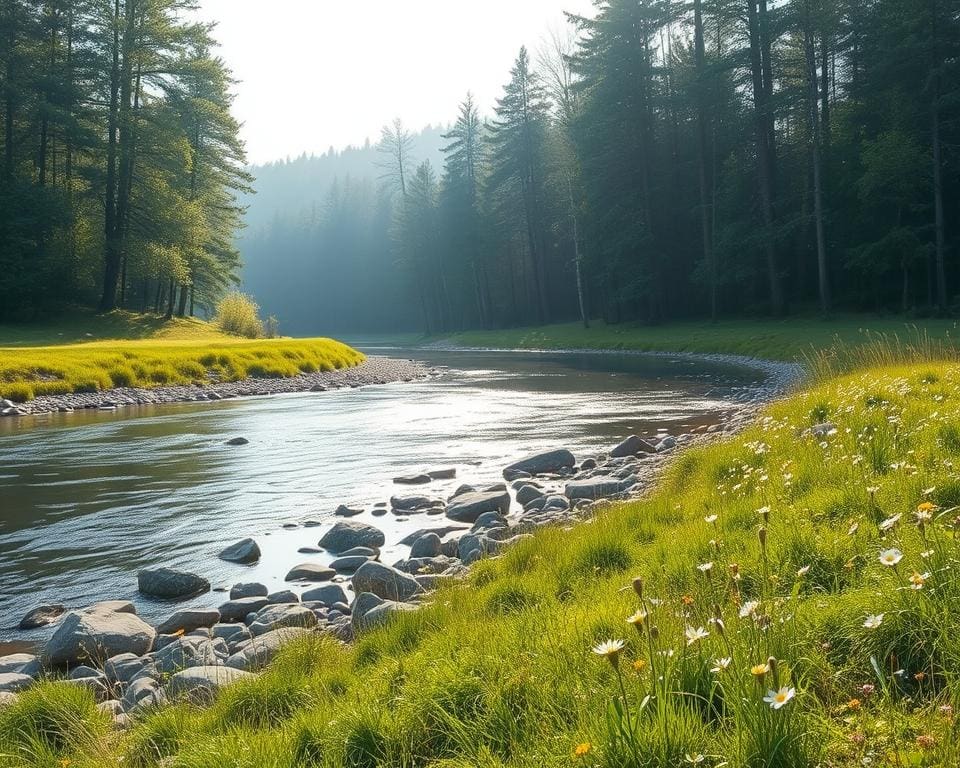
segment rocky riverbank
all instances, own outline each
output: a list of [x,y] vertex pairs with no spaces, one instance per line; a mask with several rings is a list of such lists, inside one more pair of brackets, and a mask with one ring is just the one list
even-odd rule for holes
[[0,399],[0,416],[13,417],[59,412],[66,413],[83,409],[113,411],[122,408],[174,403],[218,401],[228,399],[286,393],[315,392],[398,382],[407,382],[428,377],[437,372],[414,360],[371,356],[356,367],[330,371],[320,371],[289,378],[249,378],[238,381],[195,385],[162,386],[154,388],[118,388],[98,392],[39,397],[26,403],[15,403]]
[[[751,389],[751,397],[716,421],[679,434],[631,435],[597,456],[576,456],[564,447],[526,457],[503,468],[503,482],[480,487],[464,484],[445,496],[430,487],[453,476],[453,470],[435,469],[395,478],[397,493],[368,510],[340,505],[332,523],[303,522],[303,528],[317,527],[317,546],[300,549],[305,559],[285,575],[290,588],[272,592],[262,583],[236,583],[219,607],[199,606],[192,600],[212,590],[204,575],[159,566],[139,572],[137,588],[145,598],[170,601],[169,617],[154,625],[146,623],[128,601],[103,602],[78,611],[54,604],[31,609],[22,627],[48,626],[54,633],[38,651],[0,657],[0,705],[41,679],[52,676],[91,690],[119,727],[125,727],[142,711],[172,699],[208,700],[222,686],[261,671],[285,643],[310,634],[326,633],[345,643],[401,612],[417,611],[441,582],[463,578],[478,559],[496,556],[545,526],[570,525],[593,517],[604,505],[644,494],[677,450],[736,432],[754,419],[759,408],[794,382],[800,371],[786,364],[765,363],[766,384]],[[389,545],[410,548],[391,564],[380,561],[388,537],[374,522],[387,514],[402,520],[423,516],[418,529]],[[220,558],[237,563],[255,563],[260,555],[258,543],[248,538],[222,550]]]

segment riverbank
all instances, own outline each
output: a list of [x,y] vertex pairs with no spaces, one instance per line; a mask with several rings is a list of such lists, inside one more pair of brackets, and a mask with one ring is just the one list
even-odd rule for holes
[[150,387],[114,387],[102,391],[38,397],[22,403],[0,401],[0,416],[24,416],[89,409],[110,411],[149,405],[194,402],[210,402],[236,398],[271,395],[284,393],[317,392],[399,382],[408,382],[428,377],[433,371],[427,366],[413,360],[371,356],[352,367],[301,373],[294,376],[270,378],[247,377],[240,380],[215,383]]
[[[589,506],[580,525],[558,520],[475,562],[465,579],[432,579],[429,599],[373,606],[391,620],[361,632],[350,646],[313,632],[291,642],[260,675],[228,680],[208,671],[186,676],[195,682],[210,674],[221,694],[205,711],[178,706],[140,713],[126,737],[116,739],[85,684],[36,684],[0,713],[0,750],[20,766],[65,759],[79,766],[256,764],[273,766],[420,765],[441,761],[450,766],[628,765],[642,755],[654,765],[863,765],[865,760],[931,766],[957,763],[953,710],[960,648],[954,633],[960,594],[952,511],[959,501],[953,461],[960,448],[960,424],[949,404],[960,399],[960,367],[930,360],[920,365],[877,367],[809,386],[766,408],[741,432],[682,451],[643,498],[622,504]],[[30,724],[33,712],[44,712],[43,729]]]
[[755,320],[678,322],[655,326],[628,323],[609,325],[594,320],[588,330],[578,323],[572,323],[491,331],[470,331],[434,338],[408,339],[411,344],[437,343],[480,348],[621,350],[734,354],[757,359],[802,362],[828,349],[845,350],[870,345],[879,338],[898,339],[908,345],[923,340],[942,349],[937,352],[955,349],[958,335],[957,321],[950,319],[925,319],[879,318],[867,315],[838,315],[826,320],[815,317],[796,317],[780,320],[768,318]]

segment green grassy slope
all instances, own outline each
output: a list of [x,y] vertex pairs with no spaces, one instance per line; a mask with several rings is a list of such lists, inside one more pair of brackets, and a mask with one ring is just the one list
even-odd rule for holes
[[628,324],[610,325],[594,322],[589,330],[576,323],[497,331],[473,331],[451,335],[448,340],[462,346],[537,349],[574,349],[579,348],[732,353],[771,359],[795,360],[820,349],[840,343],[848,346],[868,343],[871,336],[884,335],[913,339],[919,333],[951,345],[959,336],[956,321],[932,319],[907,322],[901,319],[883,319],[857,315],[835,317],[828,320],[799,317],[782,320],[752,320],[672,323],[659,326]]
[[[88,695],[59,685],[40,686],[0,713],[1,766],[291,768],[302,766],[485,768],[560,766],[862,766],[953,766],[960,762],[954,707],[960,705],[960,553],[955,516],[960,497],[960,365],[932,363],[874,368],[821,383],[770,407],[765,418],[740,436],[682,453],[656,491],[644,500],[611,507],[586,524],[545,530],[496,559],[479,562],[467,583],[447,586],[420,612],[405,615],[347,648],[322,637],[288,648],[266,674],[225,691],[209,710],[175,705],[147,717],[126,733],[108,731]],[[614,665],[591,650],[609,638],[626,642]],[[808,429],[829,419],[837,429],[815,436]],[[765,698],[780,689],[786,704],[776,709]]]

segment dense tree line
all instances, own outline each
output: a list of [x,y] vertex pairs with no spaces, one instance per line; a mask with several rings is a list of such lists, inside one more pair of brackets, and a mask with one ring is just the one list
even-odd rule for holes
[[230,72],[212,52],[211,26],[190,22],[193,0],[2,0],[0,16],[0,317],[29,318],[57,305],[82,304],[109,310],[119,306],[183,315],[211,305],[236,278],[240,260],[233,240],[243,215],[236,196],[250,184],[237,124],[230,114]]
[[[594,18],[570,17],[570,38],[553,38],[535,54],[521,49],[491,119],[482,119],[468,96],[448,133],[443,168],[418,161],[400,122],[383,131],[381,188],[365,190],[363,237],[368,255],[354,268],[346,267],[379,306],[383,281],[400,282],[402,299],[386,328],[407,320],[428,331],[588,318],[657,322],[677,317],[786,312],[802,308],[938,313],[956,311],[960,282],[960,66],[960,2],[944,0],[602,0]],[[332,260],[351,251],[328,247],[318,228],[309,247]],[[337,208],[318,210],[318,220],[333,223]],[[386,195],[393,213],[384,215]]]

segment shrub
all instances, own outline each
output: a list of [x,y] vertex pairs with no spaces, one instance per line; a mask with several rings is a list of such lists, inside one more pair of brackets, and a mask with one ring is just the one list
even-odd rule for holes
[[0,385],[0,396],[1,396],[13,402],[17,402],[22,403],[34,399],[35,395],[34,389],[31,385],[20,382],[5,384]]
[[36,397],[47,396],[55,396],[73,393],[74,389],[70,382],[57,380],[58,381],[46,381],[38,382],[32,386]]
[[216,309],[215,321],[225,333],[250,338],[262,338],[264,334],[264,326],[258,315],[260,307],[248,296],[239,292],[231,292],[221,299]]
[[136,386],[138,378],[135,372],[130,366],[124,365],[111,367],[108,372],[113,387],[131,387]]

